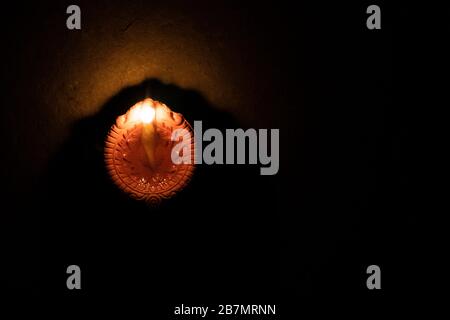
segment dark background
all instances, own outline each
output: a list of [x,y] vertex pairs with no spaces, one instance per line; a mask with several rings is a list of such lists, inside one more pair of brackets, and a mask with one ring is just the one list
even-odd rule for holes
[[[256,2],[204,1],[80,1],[83,29],[72,32],[65,27],[67,2],[41,2],[4,5],[2,21],[2,158],[2,218],[4,289],[10,293],[57,296],[148,298],[166,303],[270,303],[291,301],[294,306],[306,300],[361,301],[369,303],[416,295],[422,278],[411,281],[412,271],[404,266],[416,263],[421,248],[418,214],[423,203],[417,193],[418,175],[412,176],[414,153],[411,142],[415,99],[410,93],[412,53],[424,35],[422,30],[408,23],[421,8],[386,5],[382,3],[382,30],[366,29],[366,9],[369,4]],[[103,164],[103,138],[115,118],[148,93],[193,120],[203,120],[205,126],[224,128],[279,128],[281,133],[280,170],[278,176],[259,176],[259,166],[199,166],[189,188],[157,209],[149,208],[126,197],[108,180]],[[71,264],[81,265],[83,288],[80,292],[67,291],[65,268]],[[366,268],[375,263],[382,269],[382,291],[366,290]],[[156,307],[164,315],[166,307]]]

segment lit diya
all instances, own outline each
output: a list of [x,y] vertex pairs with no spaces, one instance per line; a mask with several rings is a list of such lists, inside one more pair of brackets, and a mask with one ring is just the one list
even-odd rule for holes
[[[107,169],[115,184],[132,197],[138,200],[142,200],[153,205],[173,196],[187,185],[194,171],[194,142],[192,128],[181,114],[173,112],[163,103],[148,98],[132,106],[126,114],[119,116],[108,134],[105,144],[105,160]],[[187,156],[189,161],[173,161],[173,152],[178,152],[178,156],[185,160]],[[175,148],[181,142],[190,148]],[[181,154],[189,150],[190,154]]]

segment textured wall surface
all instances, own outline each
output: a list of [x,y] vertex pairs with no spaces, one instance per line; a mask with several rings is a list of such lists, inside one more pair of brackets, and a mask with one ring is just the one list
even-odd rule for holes
[[[17,121],[18,133],[22,126],[35,128],[17,139],[33,141],[33,148],[53,149],[67,133],[68,127],[74,121],[98,112],[101,105],[125,87],[138,84],[146,79],[155,78],[163,82],[198,91],[215,106],[233,113],[245,124],[264,127],[277,117],[276,108],[268,105],[279,105],[279,99],[272,87],[280,73],[280,64],[274,64],[274,55],[284,48],[274,49],[279,45],[272,34],[264,29],[271,27],[254,19],[270,18],[270,7],[265,16],[253,16],[251,8],[235,8],[231,5],[175,3],[146,1],[126,4],[114,1],[82,2],[82,31],[70,31],[65,28],[65,4],[42,4],[24,5],[21,12],[24,18],[13,22],[11,29],[16,23],[20,31],[11,35],[10,60],[6,67],[13,72],[15,81],[10,83],[9,93],[18,107],[8,113],[5,122]],[[26,122],[16,117],[22,110],[28,116]],[[40,163],[46,155],[44,151],[39,159],[34,160]]]

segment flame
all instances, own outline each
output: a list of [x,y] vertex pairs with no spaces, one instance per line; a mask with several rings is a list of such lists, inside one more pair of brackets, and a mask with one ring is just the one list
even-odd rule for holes
[[146,124],[150,123],[154,120],[155,116],[155,108],[151,106],[151,104],[147,101],[145,101],[139,110],[138,116],[141,121]]
[[118,125],[127,125],[132,126],[138,123],[148,124],[157,121],[156,118],[160,119],[159,117],[159,113],[158,109],[161,109],[157,105],[156,106],[150,98],[145,100],[137,103],[124,115],[118,118]]

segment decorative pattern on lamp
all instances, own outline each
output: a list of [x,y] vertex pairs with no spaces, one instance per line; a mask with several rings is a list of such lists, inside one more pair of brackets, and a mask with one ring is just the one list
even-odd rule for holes
[[[105,160],[107,169],[114,183],[125,192],[135,199],[143,201],[151,205],[156,205],[165,199],[171,198],[188,184],[194,172],[194,161],[195,147],[192,127],[181,114],[173,112],[163,103],[148,98],[132,106],[126,114],[119,116],[109,132],[105,142]],[[171,157],[173,147],[181,141],[190,145],[191,157],[190,163],[175,164]],[[175,141],[171,141],[172,133],[178,129],[185,129],[184,134]]]

